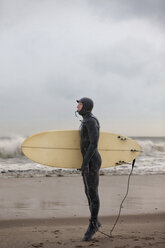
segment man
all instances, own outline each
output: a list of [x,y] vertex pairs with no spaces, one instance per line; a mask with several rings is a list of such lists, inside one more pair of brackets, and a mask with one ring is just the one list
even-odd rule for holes
[[83,240],[86,241],[90,240],[95,233],[101,225],[98,219],[99,206],[100,206],[98,191],[99,179],[99,170],[101,166],[101,158],[99,153],[97,149],[99,137],[99,133],[100,127],[99,122],[95,116],[91,112],[93,108],[93,101],[89,98],[84,97],[77,101],[78,103],[77,107],[77,111],[83,118],[80,128],[81,142],[81,151],[83,158],[81,169],[84,184],[85,188],[85,192],[87,197],[90,211],[91,214],[90,221],[88,228],[84,236]]

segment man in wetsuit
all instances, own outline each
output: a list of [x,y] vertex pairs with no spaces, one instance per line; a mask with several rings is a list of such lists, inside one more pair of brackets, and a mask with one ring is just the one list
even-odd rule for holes
[[99,170],[101,166],[101,158],[99,153],[97,149],[99,137],[99,133],[100,127],[99,122],[95,116],[91,112],[93,108],[93,101],[89,98],[84,97],[77,101],[78,103],[77,107],[77,111],[83,118],[80,128],[81,144],[81,151],[83,158],[81,169],[84,184],[85,188],[85,192],[87,197],[90,211],[91,215],[89,225],[87,230],[84,236],[83,240],[86,241],[90,240],[95,233],[101,225],[98,219],[99,206],[100,206],[98,191],[99,179]]

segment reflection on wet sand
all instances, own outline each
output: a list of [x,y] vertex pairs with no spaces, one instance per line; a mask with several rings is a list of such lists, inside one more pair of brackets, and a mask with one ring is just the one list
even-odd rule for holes
[[63,202],[51,201],[41,201],[40,204],[41,209],[46,210],[51,210],[56,209],[57,211],[57,206],[63,206],[63,207],[67,205]]

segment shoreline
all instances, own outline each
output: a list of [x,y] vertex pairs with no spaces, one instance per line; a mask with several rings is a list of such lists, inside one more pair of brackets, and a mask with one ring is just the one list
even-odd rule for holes
[[[42,218],[36,219],[38,218],[20,219],[4,220],[0,220],[0,229],[6,228],[17,227],[27,227],[32,225],[45,226],[50,226],[54,225],[63,226],[63,225],[68,226],[72,223],[73,225],[77,226],[81,223],[83,225],[88,224],[89,219],[87,218],[89,217],[65,217],[57,218],[51,217],[53,218]],[[117,225],[121,225],[121,223],[126,222],[128,223],[126,224],[130,224],[134,223],[134,222],[137,217],[136,223],[142,223],[151,220],[155,222],[165,222],[165,213],[158,213],[156,214],[152,213],[148,213],[150,214],[124,215],[120,215],[120,217],[117,224],[115,229],[117,229]],[[109,224],[113,225],[117,217],[118,216],[99,216],[99,219],[103,225],[101,226]]]
[[[77,170],[71,169],[70,170],[58,168],[57,169],[47,170],[32,169],[24,170],[6,170],[8,171],[2,170],[0,172],[0,179],[3,178],[36,178],[53,177],[51,178],[58,177],[68,177],[81,176],[81,172]],[[99,172],[99,175],[102,176],[128,176],[130,173],[131,169],[131,165],[128,166],[130,167],[125,168],[124,167],[122,171],[117,170],[120,168],[113,167],[106,169],[108,168],[101,168]],[[138,171],[136,166],[136,168],[134,168],[133,173],[132,175],[137,176],[164,175],[165,175],[165,171],[148,171],[144,173],[142,169],[142,171]]]

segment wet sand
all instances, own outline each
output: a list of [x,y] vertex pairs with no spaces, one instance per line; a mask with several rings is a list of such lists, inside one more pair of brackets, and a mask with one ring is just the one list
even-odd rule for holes
[[[113,233],[113,237],[109,238],[98,232],[96,234],[90,242],[82,242],[82,238],[88,224],[89,211],[85,195],[81,176],[37,178],[0,178],[0,248],[10,247],[14,248],[33,247],[45,247],[49,248],[54,247],[110,247],[121,248],[132,247],[136,248],[145,247],[165,247],[165,175],[150,175],[146,176],[133,176],[131,177],[129,194],[123,206],[121,216]],[[128,176],[100,176],[100,183],[99,190],[101,203],[100,210],[100,219],[102,226],[100,230],[109,234],[119,210],[119,206],[126,192],[127,182]]]

